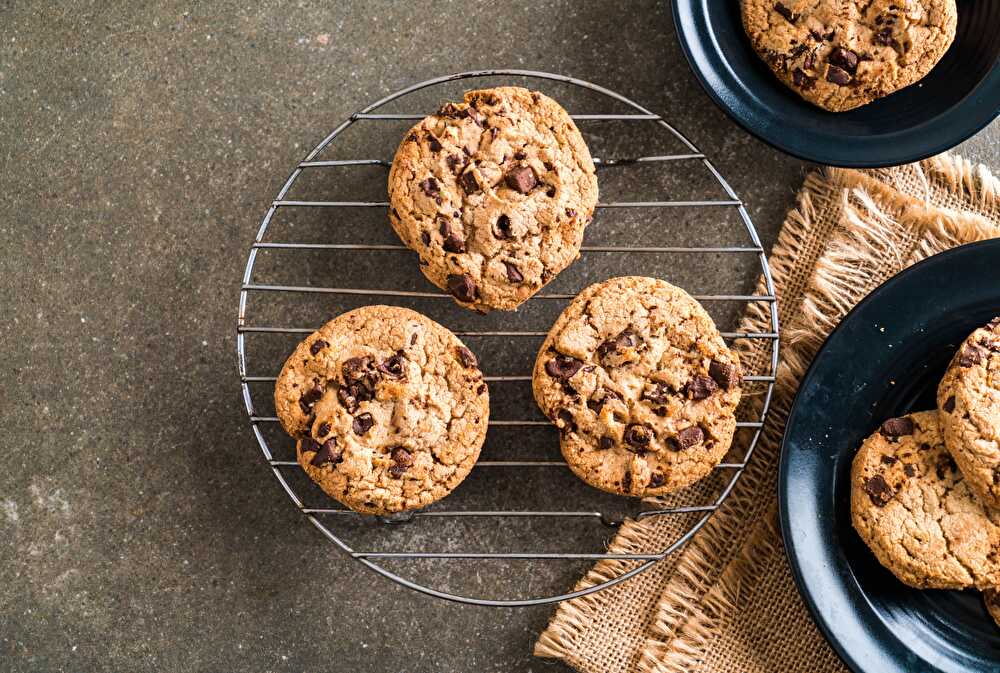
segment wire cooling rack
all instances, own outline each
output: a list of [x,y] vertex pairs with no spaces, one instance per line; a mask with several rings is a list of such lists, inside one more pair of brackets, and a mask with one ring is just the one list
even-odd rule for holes
[[[556,602],[601,590],[642,572],[689,541],[725,500],[751,458],[769,407],[778,357],[779,326],[771,274],[759,238],[743,203],[703,153],[659,115],[610,90],[575,78],[535,71],[493,70],[460,73],[420,82],[382,98],[341,123],[297,165],[268,208],[249,253],[240,291],[237,339],[239,377],[251,427],[270,468],[296,506],[340,550],[381,575],[422,593],[460,602],[496,606],[522,606]],[[658,276],[686,288],[705,305],[720,327],[735,326],[748,303],[759,302],[769,315],[769,332],[722,331],[727,341],[740,338],[769,340],[767,369],[744,376],[744,394],[758,397],[753,418],[738,418],[739,450],[698,485],[655,503],[611,496],[585,486],[569,472],[559,454],[557,433],[532,403],[529,375],[537,349],[555,317],[582,287],[608,277],[635,273]],[[501,84],[519,84],[547,92],[568,107],[595,155],[602,197],[578,261],[515,313],[494,312],[482,317],[459,307],[420,276],[414,255],[394,238],[386,216],[385,183],[394,147],[410,126],[447,100],[460,100],[464,89]],[[423,510],[383,518],[355,514],[324,496],[296,465],[293,442],[282,434],[273,411],[273,383],[282,363],[298,341],[340,312],[370,303],[396,303],[420,310],[460,335],[480,357],[491,391],[492,412],[486,446],[471,475],[448,497]],[[675,534],[656,553],[608,553],[605,544],[625,517],[683,516]],[[580,590],[553,595],[551,587],[568,586],[588,564],[604,559],[619,560],[617,575]],[[765,294],[748,294],[718,285],[723,278],[740,278],[741,289],[759,287]],[[661,189],[692,191],[663,196]]]

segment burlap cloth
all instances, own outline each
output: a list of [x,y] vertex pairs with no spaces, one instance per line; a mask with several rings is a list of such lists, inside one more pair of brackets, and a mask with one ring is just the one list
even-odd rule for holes
[[[974,166],[958,156],[943,155],[915,164],[880,170],[820,169],[808,175],[771,254],[770,262],[779,300],[782,334],[776,387],[767,422],[751,463],[723,506],[686,547],[636,577],[614,587],[561,604],[535,646],[536,656],[560,658],[584,673],[625,673],[702,672],[706,673],[841,672],[846,669],[821,636],[794,587],[777,526],[776,477],[780,443],[789,408],[802,375],[827,334],[855,303],[892,275],[919,260],[959,244],[1000,236],[1000,183],[984,166]],[[661,517],[625,523],[609,548],[613,551],[656,552],[689,521]],[[768,341],[737,342],[748,371],[766,372]],[[629,563],[601,561],[578,584],[579,589],[620,573]],[[745,315],[741,330],[767,331],[766,310],[758,307]],[[762,404],[759,396],[748,405]]]

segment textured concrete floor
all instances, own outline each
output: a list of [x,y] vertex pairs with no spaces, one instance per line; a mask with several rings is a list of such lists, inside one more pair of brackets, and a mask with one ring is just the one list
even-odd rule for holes
[[[292,166],[328,131],[352,112],[391,91],[434,75],[479,67],[533,68],[575,75],[616,89],[667,116],[708,154],[746,201],[768,246],[805,168],[743,134],[710,104],[685,67],[664,2],[557,2],[264,2],[66,2],[47,9],[43,3],[0,2],[0,298],[2,455],[0,515],[0,671],[553,671],[569,669],[530,657],[531,645],[552,609],[498,610],[454,605],[404,590],[343,557],[297,512],[264,465],[247,423],[236,375],[234,324],[241,272],[260,217]],[[435,572],[444,587],[481,594],[551,594],[567,589],[584,566],[504,564],[450,567],[430,564],[407,572]],[[538,530],[468,530],[455,526],[419,529],[412,543],[451,545],[468,534],[486,548],[505,539],[530,544]],[[670,267],[679,278],[710,279],[720,287],[744,285],[751,275],[719,263],[710,273],[683,259]],[[376,283],[423,283],[413,269],[373,262],[357,272]],[[971,159],[998,164],[997,124],[962,149]],[[464,497],[514,498],[511,475],[470,485]],[[677,239],[722,240],[722,231],[676,215]],[[602,225],[608,240],[653,234],[625,215]],[[288,277],[328,283],[329,262],[302,259]],[[389,127],[368,139],[345,140],[346,155],[379,140],[383,157],[402,131]],[[601,534],[576,524],[559,531],[567,545],[600,545]],[[335,183],[378,200],[384,174]],[[676,197],[700,185],[698,178],[673,174],[655,184]],[[625,152],[617,135],[597,129],[587,138],[602,153]],[[314,304],[287,310],[311,325],[321,314]],[[321,220],[302,218],[295,233],[320,236]],[[368,541],[381,539],[372,526],[348,525],[348,532]],[[491,451],[515,451],[520,440],[500,437]],[[272,362],[291,342],[260,346]],[[262,268],[279,275],[290,265],[262,260]],[[500,370],[508,359],[494,352],[491,362]]]

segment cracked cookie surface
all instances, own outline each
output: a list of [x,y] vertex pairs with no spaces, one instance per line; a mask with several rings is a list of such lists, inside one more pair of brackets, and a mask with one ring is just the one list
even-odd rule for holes
[[744,27],[755,51],[785,84],[807,101],[831,111],[850,110],[892,93],[921,79],[936,65],[954,40],[957,24],[956,0],[743,0],[742,10]]
[[854,527],[881,564],[907,585],[918,588],[961,589],[971,587],[982,589],[1000,586],[1000,513],[984,508],[974,495],[945,447],[936,411],[926,411],[884,421],[879,430],[865,440],[854,458],[851,475],[851,508]]
[[632,496],[662,495],[682,488],[706,476],[728,452],[736,426],[735,409],[741,397],[741,371],[737,356],[727,347],[707,312],[688,293],[662,280],[643,277],[619,277],[590,286],[573,299],[555,323],[541,347],[533,371],[533,393],[540,408],[560,430],[562,452],[573,472],[586,482],[605,491]]
[[400,239],[420,256],[420,269],[432,283],[451,294],[459,304],[483,312],[493,309],[512,310],[533,295],[578,257],[585,228],[592,218],[597,199],[597,182],[594,164],[581,134],[566,111],[548,96],[519,87],[500,87],[466,92],[463,103],[449,103],[411,129],[398,148],[389,175],[390,221]]
[[937,399],[945,443],[973,491],[987,506],[1000,509],[1000,318],[996,318],[987,325],[974,331],[959,348],[952,360],[938,388]]
[[477,459],[486,434],[489,415],[489,393],[474,354],[449,330],[413,310],[388,306],[367,306],[342,314],[305,339],[288,358],[275,384],[276,412],[285,430],[296,439],[297,460],[309,476],[330,496],[358,512],[385,514],[422,507],[447,495],[466,477]]

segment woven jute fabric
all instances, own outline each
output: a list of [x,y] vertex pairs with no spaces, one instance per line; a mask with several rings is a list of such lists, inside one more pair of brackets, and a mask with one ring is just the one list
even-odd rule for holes
[[[796,590],[785,556],[777,524],[776,484],[779,449],[789,409],[802,376],[827,334],[860,299],[893,275],[917,261],[957,245],[1000,236],[1000,182],[986,169],[953,155],[941,155],[916,164],[868,171],[828,168],[809,173],[769,258],[782,322],[779,368],[767,420],[749,467],[717,513],[685,547],[643,573],[614,587],[561,604],[535,646],[537,656],[560,658],[584,673],[765,673],[778,672],[840,673],[846,669],[819,633]],[[658,519],[625,522],[609,550],[655,553],[676,537],[692,520]],[[748,371],[767,372],[769,342],[749,339],[735,344]],[[620,574],[629,563],[600,561],[577,585],[577,589]],[[743,318],[741,331],[769,331],[767,308],[754,304]],[[750,395],[745,408],[758,413],[763,397]],[[697,485],[697,495],[710,496],[719,483]]]

